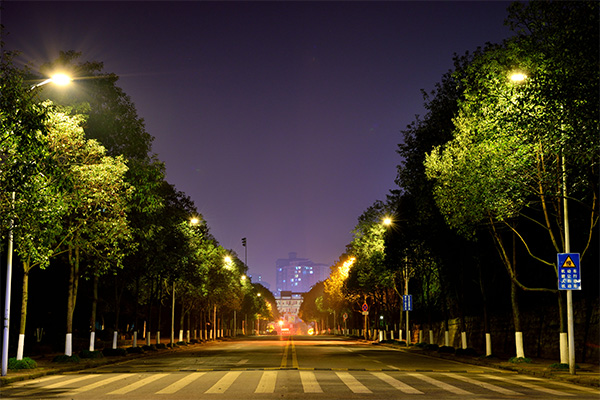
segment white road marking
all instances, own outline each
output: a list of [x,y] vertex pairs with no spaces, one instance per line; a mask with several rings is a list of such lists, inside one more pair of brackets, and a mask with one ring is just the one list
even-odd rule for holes
[[455,379],[459,380],[478,386],[482,387],[486,389],[504,394],[513,396],[518,395],[522,395],[522,393],[517,392],[507,389],[495,385],[480,381],[470,378],[457,374],[451,373],[446,373],[445,375]]
[[381,380],[387,383],[396,389],[401,391],[405,393],[414,394],[422,394],[424,393],[394,378],[384,373],[380,372],[372,372],[372,374]]
[[322,393],[323,391],[320,386],[316,378],[314,373],[310,371],[300,371],[300,377],[302,382],[303,388],[305,393]]
[[180,390],[205,374],[205,372],[195,372],[197,373],[192,373],[182,378],[168,386],[157,392],[155,394],[172,394]]
[[73,383],[79,382],[80,381],[98,376],[99,375],[85,375],[74,378],[64,381],[59,382],[46,386],[42,388],[33,388],[30,390],[18,394],[21,396],[26,396],[32,394],[30,393],[35,393],[42,390],[52,389],[64,387]]
[[87,391],[95,389],[99,387],[104,386],[118,380],[124,379],[133,375],[134,374],[125,373],[127,374],[121,374],[101,380],[97,382],[80,387],[63,394],[63,396],[69,397]]
[[232,385],[242,372],[243,371],[231,371],[224,375],[221,379],[205,392],[206,394],[215,393],[223,393]]
[[504,378],[492,375],[488,377],[495,379],[502,380],[510,383],[516,385],[522,386],[531,389],[539,391],[558,396],[573,396],[573,394],[562,392],[525,382],[520,381],[522,380]]
[[254,393],[274,393],[277,377],[277,371],[264,371],[261,377],[261,379]]
[[125,394],[135,390],[148,384],[169,375],[165,373],[161,374],[154,374],[147,377],[124,387],[111,392],[107,393],[108,395]]
[[446,383],[422,374],[416,373],[408,373],[407,375],[417,378],[426,382],[455,394],[464,395],[469,395],[474,394],[467,391]]
[[348,372],[336,372],[337,376],[345,383],[352,392],[357,393],[373,393],[369,389],[362,384]]

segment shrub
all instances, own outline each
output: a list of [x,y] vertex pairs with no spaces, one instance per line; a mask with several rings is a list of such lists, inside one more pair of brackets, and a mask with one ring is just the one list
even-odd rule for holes
[[156,348],[159,349],[166,349],[167,345],[166,347],[166,344],[162,343],[160,343],[156,345]]
[[83,359],[94,359],[103,358],[104,356],[100,350],[91,351],[89,350],[83,350],[79,353],[79,357]]
[[109,356],[125,356],[127,355],[127,351],[125,349],[121,348],[111,349],[113,348],[106,348],[102,350],[103,355],[108,357]]
[[129,354],[139,354],[144,353],[144,351],[142,347],[141,347],[135,346],[137,347],[130,347],[126,349],[126,352]]
[[434,351],[438,351],[439,347],[437,344],[426,344],[424,348],[425,350]]
[[[569,364],[567,363],[554,363],[550,365],[550,368],[555,369],[564,370],[568,370],[569,368]],[[575,368],[576,369],[581,368],[576,363]]]
[[438,348],[438,352],[440,353],[444,353],[453,354],[455,353],[455,348],[451,346],[442,346]]
[[14,370],[25,369],[32,369],[37,368],[37,363],[32,359],[28,357],[24,357],[23,359],[19,360],[13,357],[14,358],[9,358],[8,363],[8,369]]
[[62,363],[78,363],[80,362],[80,358],[76,355],[69,356],[64,354],[54,357],[53,361],[51,362]]
[[184,341],[180,341],[176,343],[178,346],[187,346],[188,344]]
[[146,345],[142,346],[142,348],[144,351],[157,351],[157,349],[155,345]]
[[477,357],[478,355],[477,351],[475,349],[471,348],[461,349],[463,348],[457,348],[455,352],[456,355],[464,356],[468,356]]
[[508,360],[508,361],[512,363],[531,363],[531,359],[526,357],[513,357]]

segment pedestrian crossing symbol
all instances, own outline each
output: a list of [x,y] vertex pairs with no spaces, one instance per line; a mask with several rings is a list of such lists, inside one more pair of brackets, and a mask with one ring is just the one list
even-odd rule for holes
[[580,253],[558,253],[558,286],[559,290],[581,290],[580,261]]

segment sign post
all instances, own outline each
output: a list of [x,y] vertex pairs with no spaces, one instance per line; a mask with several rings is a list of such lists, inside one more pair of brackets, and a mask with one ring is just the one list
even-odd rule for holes
[[580,257],[580,253],[558,253],[557,257],[558,263],[558,286],[559,290],[567,290],[567,298],[568,334],[569,370],[571,375],[575,375],[575,358],[574,329],[572,295],[572,290],[581,290]]
[[366,302],[365,300],[365,302],[362,306],[362,313],[364,316],[364,332],[365,340],[368,340],[368,334],[367,330],[368,326],[367,322],[367,317],[369,313],[368,310],[368,306]]
[[558,253],[558,286],[559,290],[581,290],[580,260],[580,253]]
[[407,295],[403,295],[403,307],[406,313],[406,330],[407,334],[406,341],[408,347],[410,344],[410,339],[409,318],[409,311],[412,311],[412,295],[411,295],[405,294]]

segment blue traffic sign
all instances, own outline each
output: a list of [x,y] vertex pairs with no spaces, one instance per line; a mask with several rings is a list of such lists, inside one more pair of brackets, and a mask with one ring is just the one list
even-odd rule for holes
[[558,290],[581,290],[580,260],[580,253],[558,253]]
[[403,307],[404,311],[412,311],[413,306],[412,301],[412,295],[403,295]]

